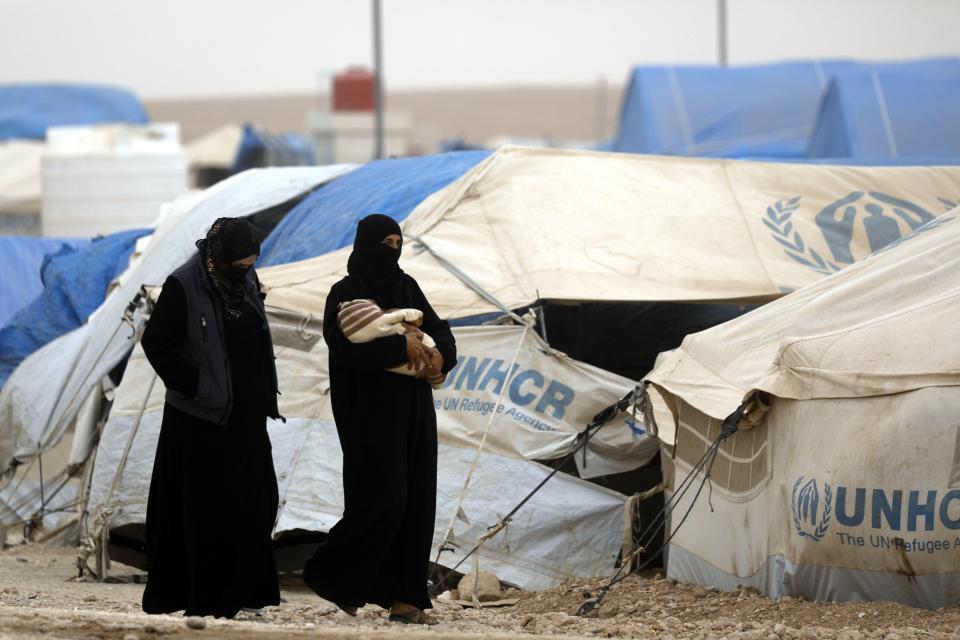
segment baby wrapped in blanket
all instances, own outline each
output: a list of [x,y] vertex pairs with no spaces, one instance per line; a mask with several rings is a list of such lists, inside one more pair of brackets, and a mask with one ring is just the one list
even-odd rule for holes
[[[424,313],[417,309],[409,308],[382,310],[373,299],[357,299],[340,303],[337,318],[338,326],[349,341],[353,343],[366,343],[382,337],[393,335],[402,335],[412,332],[416,332],[425,346],[432,349],[436,347],[435,341],[428,335],[419,330]],[[407,363],[386,370],[396,373],[413,376],[418,372]],[[439,389],[446,377],[445,373],[425,379],[435,389]]]

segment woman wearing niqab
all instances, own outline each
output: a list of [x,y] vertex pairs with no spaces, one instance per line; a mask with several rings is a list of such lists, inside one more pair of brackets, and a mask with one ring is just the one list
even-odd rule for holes
[[[329,350],[330,394],[343,457],[344,514],[304,569],[304,579],[315,592],[353,616],[357,608],[371,602],[391,611],[390,620],[408,623],[433,624],[437,621],[423,612],[432,606],[427,589],[429,556],[435,523],[437,461],[436,414],[428,378],[450,371],[456,363],[456,345],[448,324],[437,316],[416,281],[400,269],[398,262],[403,247],[400,226],[388,216],[373,214],[359,221],[346,276],[332,287],[326,300],[322,331]],[[427,349],[415,333],[385,337],[365,343],[351,343],[339,328],[337,318],[340,303],[360,299],[373,299],[382,309],[413,308],[423,312],[422,331],[434,338],[436,349]],[[420,370],[416,378],[384,370],[407,362]]]
[[162,422],[153,469],[146,516],[148,580],[141,605],[146,613],[168,613],[185,610],[186,615],[233,617],[241,608],[258,609],[281,602],[271,537],[278,506],[278,492],[266,422],[268,417],[278,418],[277,383],[270,332],[253,264],[261,250],[255,228],[247,221],[236,217],[216,220],[205,238],[197,242],[198,254],[174,272],[164,284],[142,339],[143,350],[167,389]]

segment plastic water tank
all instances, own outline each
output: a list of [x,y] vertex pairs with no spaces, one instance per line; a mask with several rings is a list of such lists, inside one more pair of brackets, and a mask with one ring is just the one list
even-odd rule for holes
[[162,204],[172,201],[187,190],[187,161],[179,140],[179,128],[177,124],[156,123],[145,125],[112,125],[69,127],[50,127],[42,160],[42,203],[41,224],[43,235],[52,236],[87,237],[133,228],[151,226],[157,218]]
[[352,67],[343,72],[333,76],[333,111],[372,111],[374,107],[374,74],[367,69],[359,67]]

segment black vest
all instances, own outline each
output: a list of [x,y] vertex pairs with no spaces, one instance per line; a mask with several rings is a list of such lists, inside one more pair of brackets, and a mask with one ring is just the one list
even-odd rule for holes
[[[191,398],[176,390],[166,389],[166,401],[178,409],[201,419],[224,425],[229,421],[233,405],[233,396],[230,367],[223,339],[224,333],[223,307],[206,273],[201,257],[197,255],[171,274],[182,284],[187,304],[187,343],[183,348],[198,367],[197,397]],[[245,284],[245,300],[261,318],[265,342],[269,351],[268,368],[271,386],[275,391],[268,405],[269,417],[282,420],[277,405],[278,386],[272,340],[264,305],[259,293],[258,281],[252,268]]]

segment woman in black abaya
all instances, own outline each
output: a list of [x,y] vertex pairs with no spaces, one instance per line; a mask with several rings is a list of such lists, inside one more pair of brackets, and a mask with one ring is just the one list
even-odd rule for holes
[[[429,556],[435,521],[437,454],[436,417],[431,388],[426,379],[451,370],[456,362],[455,342],[448,324],[437,316],[415,280],[403,272],[397,264],[403,246],[399,225],[387,216],[373,214],[359,221],[347,276],[333,286],[326,300],[323,325],[324,338],[328,346],[332,406],[343,455],[344,514],[304,569],[304,579],[317,594],[354,616],[357,608],[371,602],[391,611],[390,620],[407,623],[436,624],[436,620],[422,611],[432,606],[427,590]],[[359,344],[350,343],[338,327],[337,314],[340,303],[356,299],[373,299],[382,308],[415,308],[424,312],[422,330],[433,338],[437,348],[428,350],[416,333],[390,336]],[[406,362],[419,370],[416,378],[383,370]]]
[[197,242],[199,253],[167,278],[141,341],[147,357],[168,390],[150,487],[146,523],[148,581],[141,604],[146,613],[167,613],[183,610],[189,615],[232,617],[242,608],[258,609],[281,601],[271,539],[278,503],[278,492],[266,422],[268,416],[278,418],[276,374],[268,324],[253,265],[260,251],[255,229],[244,219],[221,218],[214,223],[205,239]]

